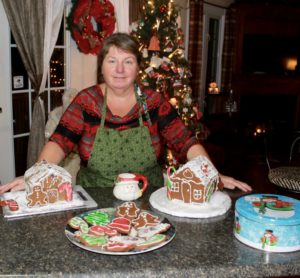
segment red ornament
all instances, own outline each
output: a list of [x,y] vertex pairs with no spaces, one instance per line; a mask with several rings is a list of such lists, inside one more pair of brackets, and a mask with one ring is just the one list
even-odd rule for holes
[[160,12],[164,13],[167,12],[168,9],[166,5],[161,5],[159,9],[160,11]]
[[[75,40],[80,51],[86,54],[92,54],[97,55],[100,51],[103,40],[111,34],[112,34],[115,28],[115,24],[116,20],[114,11],[114,7],[110,1],[108,0],[101,1],[97,0],[78,0],[73,10],[69,16],[70,21],[69,27],[72,36],[74,40]],[[93,26],[92,19],[96,23],[96,27]]]

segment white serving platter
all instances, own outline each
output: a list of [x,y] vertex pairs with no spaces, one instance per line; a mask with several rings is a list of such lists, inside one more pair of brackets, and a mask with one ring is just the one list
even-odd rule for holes
[[164,213],[174,216],[178,217],[197,218],[209,218],[219,216],[224,214],[230,209],[231,205],[231,199],[227,193],[219,191],[214,192],[209,202],[207,203],[194,205],[192,204],[187,204],[181,201],[177,200],[169,200],[167,196],[167,191],[166,187],[162,187],[151,194],[149,201],[152,208]]
[[[106,255],[134,255],[138,254],[145,253],[159,249],[171,242],[174,238],[176,233],[175,227],[171,224],[167,218],[161,216],[151,211],[147,211],[152,214],[159,217],[161,223],[167,223],[171,225],[167,232],[162,233],[166,235],[166,240],[163,242],[145,249],[141,250],[135,250],[115,252],[106,251],[100,247],[93,247],[85,245],[81,242],[76,234],[79,231],[72,228],[67,223],[65,230],[65,234],[68,239],[75,245],[79,247],[84,250],[93,252]],[[87,211],[76,216],[83,219],[87,215],[93,212],[99,212],[107,214],[110,221],[115,218],[115,208],[102,208],[94,210],[90,211]]]

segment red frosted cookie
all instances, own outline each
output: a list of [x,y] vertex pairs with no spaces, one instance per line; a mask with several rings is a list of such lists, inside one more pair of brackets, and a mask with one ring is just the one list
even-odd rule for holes
[[8,206],[9,210],[11,211],[15,211],[19,210],[19,206],[17,202],[14,200],[12,199],[8,199],[10,200],[1,200],[0,202],[0,206]]
[[140,228],[149,226],[153,226],[159,223],[160,223],[160,221],[159,217],[153,215],[148,212],[142,211],[136,219],[132,220],[132,222],[135,228],[139,229]]
[[108,251],[111,252],[127,252],[135,248],[135,244],[128,244],[120,242],[111,242],[107,244],[103,247]]
[[106,226],[100,225],[94,225],[89,228],[89,232],[88,233],[92,235],[100,235],[104,236],[105,235],[110,236],[114,236],[118,235],[118,231],[110,228]]
[[122,234],[128,234],[130,232],[131,226],[131,221],[128,219],[124,217],[119,217],[114,219],[113,218],[112,222],[107,225],[108,227],[117,231]]
[[135,219],[138,215],[140,211],[140,210],[136,205],[134,202],[126,202],[116,208],[116,216],[120,217],[124,217],[130,219]]

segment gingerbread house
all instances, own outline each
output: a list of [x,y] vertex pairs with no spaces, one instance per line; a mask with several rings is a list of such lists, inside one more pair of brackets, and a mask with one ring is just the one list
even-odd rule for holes
[[167,189],[167,193],[168,199],[173,200],[179,200],[185,203],[201,204],[209,201],[211,196],[214,191],[218,190],[219,178],[218,172],[210,161],[206,157],[202,156],[199,156],[188,162],[170,175],[168,175]]
[[54,164],[49,163],[45,161],[40,161],[35,164],[25,172],[24,178],[25,182],[26,197],[28,201],[27,206],[30,207],[43,206],[55,203],[59,201],[72,201],[72,179],[70,174],[66,170],[61,167]]

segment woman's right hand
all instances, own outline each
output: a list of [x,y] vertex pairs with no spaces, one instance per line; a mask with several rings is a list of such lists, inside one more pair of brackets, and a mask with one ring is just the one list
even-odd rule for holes
[[0,194],[2,194],[8,191],[14,191],[23,190],[25,189],[25,185],[24,176],[21,176],[14,179],[14,180],[6,184],[2,185],[0,185]]

